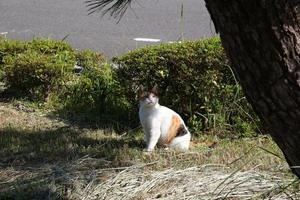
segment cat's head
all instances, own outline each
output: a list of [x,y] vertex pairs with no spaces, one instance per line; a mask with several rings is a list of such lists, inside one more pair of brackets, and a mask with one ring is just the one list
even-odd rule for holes
[[142,86],[139,87],[138,92],[138,97],[140,105],[140,107],[152,107],[159,103],[158,102],[159,99],[157,95],[157,85],[155,85],[151,90],[147,91],[146,92]]

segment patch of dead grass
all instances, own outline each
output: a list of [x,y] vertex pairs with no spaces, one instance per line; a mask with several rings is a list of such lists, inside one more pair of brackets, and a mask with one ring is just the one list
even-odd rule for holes
[[153,170],[154,166],[159,164],[159,162],[154,162],[131,165],[127,167],[107,168],[96,168],[98,162],[111,162],[89,157],[84,157],[69,163],[58,163],[54,165],[46,165],[42,167],[10,168],[0,174],[6,173],[8,178],[6,180],[2,179],[0,183],[1,189],[1,196],[6,193],[20,191],[24,195],[34,193],[34,187],[30,187],[33,183],[43,185],[46,189],[48,195],[53,196],[58,194],[62,197],[69,199],[83,199],[87,200],[94,199],[161,199],[167,200],[176,199],[293,199],[297,199],[300,195],[299,190],[295,189],[296,182],[292,177],[284,179],[266,171],[264,172],[257,170],[240,171],[240,170],[233,171],[227,167],[215,165],[202,165],[180,169],[168,168],[161,170]]

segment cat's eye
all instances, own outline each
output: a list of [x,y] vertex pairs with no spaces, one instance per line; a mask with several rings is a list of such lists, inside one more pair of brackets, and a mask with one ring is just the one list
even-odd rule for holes
[[154,98],[156,97],[156,95],[152,93],[148,96]]

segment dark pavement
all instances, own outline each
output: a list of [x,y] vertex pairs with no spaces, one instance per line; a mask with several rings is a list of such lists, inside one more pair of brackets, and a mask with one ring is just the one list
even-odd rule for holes
[[[214,28],[207,11],[203,0],[137,0],[132,6],[132,10],[128,10],[122,19],[117,25],[117,20],[107,17],[101,18],[101,14],[88,15],[87,9],[84,0],[0,0],[0,33],[6,34],[8,38],[14,38],[31,40],[34,37],[46,37],[56,39],[62,39],[67,36],[66,41],[72,44],[75,48],[84,49],[90,49],[100,51],[109,57],[123,53],[127,51],[150,43],[151,42],[135,41],[134,38],[148,38],[159,39],[163,42],[178,41],[183,31],[184,39],[196,39],[206,37],[214,36]],[[180,15],[182,2],[183,4],[183,19],[182,24]]]

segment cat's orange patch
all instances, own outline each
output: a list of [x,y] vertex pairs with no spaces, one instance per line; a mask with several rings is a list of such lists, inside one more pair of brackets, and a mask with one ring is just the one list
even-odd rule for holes
[[165,141],[168,144],[172,141],[174,137],[176,137],[178,130],[179,129],[181,125],[181,121],[178,116],[173,116],[172,119],[170,127],[167,134],[167,137]]

